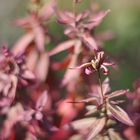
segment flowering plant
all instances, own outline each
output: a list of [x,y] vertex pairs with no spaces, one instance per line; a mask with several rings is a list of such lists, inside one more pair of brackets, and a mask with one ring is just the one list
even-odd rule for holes
[[[14,45],[10,51],[7,46],[1,47],[0,54],[0,116],[2,120],[0,139],[5,140],[13,140],[17,139],[30,140],[47,140],[76,140],[109,139],[107,140],[121,139],[121,133],[117,132],[118,127],[116,123],[118,121],[133,128],[134,123],[124,109],[123,110],[119,105],[125,101],[120,97],[129,94],[129,89],[122,90],[118,90],[111,92],[110,81],[108,77],[104,79],[104,77],[109,75],[109,67],[116,65],[112,60],[107,60],[107,54],[102,45],[103,40],[98,39],[94,29],[100,25],[104,18],[111,11],[109,10],[93,13],[93,10],[88,10],[78,13],[76,10],[76,5],[83,2],[82,0],[72,0],[73,10],[71,11],[63,11],[58,8],[56,0],[52,0],[48,3],[41,0],[31,0],[30,3],[29,15],[24,18],[16,20],[15,24],[25,30],[25,32]],[[52,17],[55,17],[56,22],[64,26],[64,35],[66,35],[68,39],[66,41],[58,42],[53,37],[49,31],[49,24]],[[55,58],[65,50],[66,54],[61,62]],[[56,42],[53,48],[49,49],[50,42]],[[106,34],[106,39],[108,38]]]

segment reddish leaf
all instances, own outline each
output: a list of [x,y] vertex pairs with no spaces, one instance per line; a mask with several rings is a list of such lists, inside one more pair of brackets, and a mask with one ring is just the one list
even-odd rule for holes
[[35,80],[35,76],[32,72],[27,69],[28,70],[25,70],[22,74],[22,78],[29,80]]
[[48,53],[44,52],[45,53],[41,53],[40,58],[35,70],[36,77],[41,81],[45,81],[47,77],[49,66],[49,60]]
[[87,140],[93,140],[93,138],[101,132],[105,125],[106,119],[107,118],[99,118],[101,119],[97,119],[92,125],[92,127],[86,139]]
[[52,0],[48,2],[46,2],[46,3],[39,12],[39,17],[44,20],[48,20],[50,17],[54,12],[54,11],[56,4],[56,0]]
[[123,140],[119,134],[120,133],[115,132],[113,129],[109,129],[108,132],[111,139],[112,140]]
[[32,118],[32,117],[35,112],[36,111],[32,109],[28,109],[30,110],[24,111],[22,115],[23,115],[23,121],[25,121],[29,122]]
[[44,91],[37,101],[36,105],[36,109],[39,111],[42,111],[45,106],[47,102],[48,97],[47,92],[48,91]]
[[49,56],[51,56],[66,50],[74,46],[77,41],[78,40],[68,40],[70,41],[66,41],[62,43],[61,43],[49,52]]
[[89,66],[91,66],[92,63],[90,62],[86,63],[85,63],[79,66],[75,67],[71,67],[68,69],[80,69],[85,68]]
[[134,124],[131,119],[130,119],[128,115],[123,109],[116,105],[110,104],[108,104],[108,106],[109,110],[114,117],[115,118],[119,121],[127,125],[131,126],[135,125]]
[[26,60],[29,60],[27,61],[26,62],[27,67],[32,71],[34,71],[38,60],[39,55],[37,49],[33,48],[35,49],[32,49],[32,50],[28,55]]
[[[62,85],[67,85],[65,84],[71,83],[72,87],[71,85],[71,90],[75,81],[76,82],[80,74],[80,71],[76,71],[74,74],[73,71],[69,69],[67,69],[67,70],[62,81]],[[82,42],[78,41],[76,43],[75,41],[74,53],[71,59],[70,63],[68,67],[75,67],[77,64],[78,58],[79,52],[80,54],[81,43]],[[72,81],[74,82],[71,82]]]
[[21,104],[19,103],[17,103],[17,104],[13,106],[8,110],[7,114],[7,118],[4,122],[3,131],[5,133],[1,134],[4,136],[4,139],[7,139],[11,133],[12,131],[13,126],[18,122],[22,120],[22,118],[23,118],[21,114],[23,114],[23,108]]
[[12,75],[10,77],[11,82],[11,86],[8,93],[8,97],[12,99],[16,98],[15,97],[17,85],[18,80],[16,76]]
[[64,31],[64,34],[71,38],[76,38],[76,32],[75,34],[76,30],[76,29],[71,27],[67,27]]
[[37,23],[36,27],[35,25],[33,29],[35,36],[34,40],[35,38],[35,42],[39,51],[43,52],[45,48],[45,34],[43,28],[39,25],[38,24],[40,23]]
[[65,57],[65,59],[60,62],[54,62],[51,66],[54,70],[58,70],[66,68],[69,64],[70,63],[71,55],[67,55],[69,56]]
[[107,77],[103,82],[102,86],[103,88],[103,92],[104,94],[108,93],[111,89],[109,83],[109,78]]
[[84,115],[88,116],[86,115],[90,115],[96,112],[97,111],[97,107],[94,105],[90,105],[85,108],[89,111]]
[[90,29],[90,30],[95,27],[99,25],[102,21],[105,16],[111,11],[109,10],[105,10],[107,11],[100,12],[94,16],[90,17],[90,19],[86,25],[86,27]]
[[98,23],[102,21],[101,20],[110,12],[110,9],[108,9],[108,10],[100,12],[96,15],[94,16],[93,21],[98,22]]
[[115,91],[108,95],[109,100],[111,98],[112,98],[120,96],[125,94],[130,90],[127,89],[125,90],[119,90]]
[[64,11],[57,11],[56,13],[58,17],[58,22],[62,23],[63,24],[70,24],[71,25],[72,24],[73,26],[74,22],[74,14],[70,12]]
[[25,50],[28,46],[33,40],[34,38],[34,34],[31,32],[30,32],[26,34],[19,39],[14,46],[12,50],[12,52],[15,54],[13,55],[18,55],[24,53]]
[[74,121],[70,123],[70,127],[71,127],[76,130],[81,129],[85,129],[90,128],[92,124],[96,121],[96,118],[92,118],[94,117],[90,118],[86,118]]
[[98,98],[96,97],[93,97],[89,98],[86,99],[80,101],[82,102],[88,103],[91,102],[97,102]]
[[29,26],[31,20],[31,16],[28,16],[20,19],[18,19],[15,21],[15,25],[21,27],[25,28],[25,27]]
[[86,33],[85,33],[80,36],[82,40],[85,44],[85,45],[91,49],[92,50],[98,50],[98,47],[95,40],[90,34]]

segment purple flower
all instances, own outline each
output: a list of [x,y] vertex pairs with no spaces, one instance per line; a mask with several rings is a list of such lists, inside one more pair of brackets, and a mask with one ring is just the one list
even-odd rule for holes
[[107,66],[111,66],[114,64],[111,62],[107,62],[106,63],[105,58],[103,50],[102,52],[97,52],[94,58],[94,60],[93,58],[90,62],[86,63],[83,64],[74,68],[70,68],[73,69],[84,69],[86,74],[88,75],[92,73],[97,71],[98,73],[101,69],[104,75],[106,75],[110,72],[109,71],[107,67]]

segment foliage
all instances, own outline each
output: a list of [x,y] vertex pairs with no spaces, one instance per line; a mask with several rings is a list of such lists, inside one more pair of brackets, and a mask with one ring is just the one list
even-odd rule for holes
[[[119,105],[125,101],[120,97],[126,95],[129,91],[128,89],[122,90],[118,90],[111,92],[111,88],[109,84],[110,80],[104,77],[109,75],[109,67],[117,68],[113,60],[108,59],[108,54],[104,51],[103,44],[104,40],[110,39],[112,34],[102,33],[99,34],[95,32],[95,28],[99,25],[111,10],[97,11],[92,9],[77,13],[76,9],[76,5],[83,2],[80,0],[74,0],[70,2],[73,4],[73,11],[62,11],[58,8],[56,0],[51,0],[48,4],[42,0],[30,0],[30,6],[29,13],[25,18],[15,20],[15,24],[25,30],[25,33],[18,40],[10,50],[5,46],[1,47],[0,56],[0,89],[1,93],[0,104],[0,112],[2,120],[0,138],[4,140],[24,139],[29,140],[47,139],[54,140],[63,140],[67,139],[71,140],[78,139],[82,140],[102,139],[117,140],[122,139],[122,134],[118,131],[117,121],[132,127],[135,125],[126,112]],[[49,24],[54,16],[58,24],[64,25],[64,33],[67,37],[67,40],[59,42],[49,33]],[[65,53],[68,54],[63,56],[61,61],[56,60],[58,54]],[[53,48],[48,49],[52,42],[57,43]]]

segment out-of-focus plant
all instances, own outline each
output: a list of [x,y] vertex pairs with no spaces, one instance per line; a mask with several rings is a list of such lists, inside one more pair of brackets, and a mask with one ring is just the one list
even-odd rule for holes
[[[15,24],[25,30],[24,35],[20,37],[11,50],[6,47],[2,47],[0,53],[0,89],[1,93],[0,100],[0,112],[1,128],[0,139],[5,140],[13,140],[17,139],[30,140],[46,139],[53,140],[74,140],[81,139],[79,140],[105,139],[114,140],[121,139],[121,135],[116,130],[117,128],[115,119],[129,126],[133,126],[133,122],[128,115],[118,104],[125,102],[121,98],[121,96],[126,94],[129,90],[119,90],[111,92],[111,88],[109,84],[109,78],[102,78],[109,74],[109,68],[110,66],[114,67],[115,63],[107,58],[107,55],[103,48],[103,41],[112,37],[112,34],[96,34],[95,29],[109,12],[109,10],[99,12],[91,9],[79,13],[76,9],[76,5],[84,1],[81,0],[71,0],[73,11],[63,11],[57,7],[57,0],[51,0],[48,2],[41,0],[31,0],[30,3],[28,15],[24,18],[16,20]],[[59,42],[52,49],[47,49],[51,42],[55,42],[55,38],[52,37],[49,32],[49,24],[53,23],[54,17],[58,23],[64,26],[64,34],[69,38],[65,41]],[[67,52],[66,56],[62,57],[63,61],[56,61],[55,57],[61,52]],[[61,72],[60,76],[57,75]]]
[[124,134],[128,140],[135,140],[140,139],[140,134],[139,129],[140,131],[139,127],[140,129],[140,80],[138,80],[134,82],[134,91],[130,94],[128,94],[129,103],[128,104],[127,110],[133,114],[133,116],[132,116],[135,123],[135,126],[133,127],[129,127],[124,130]]

